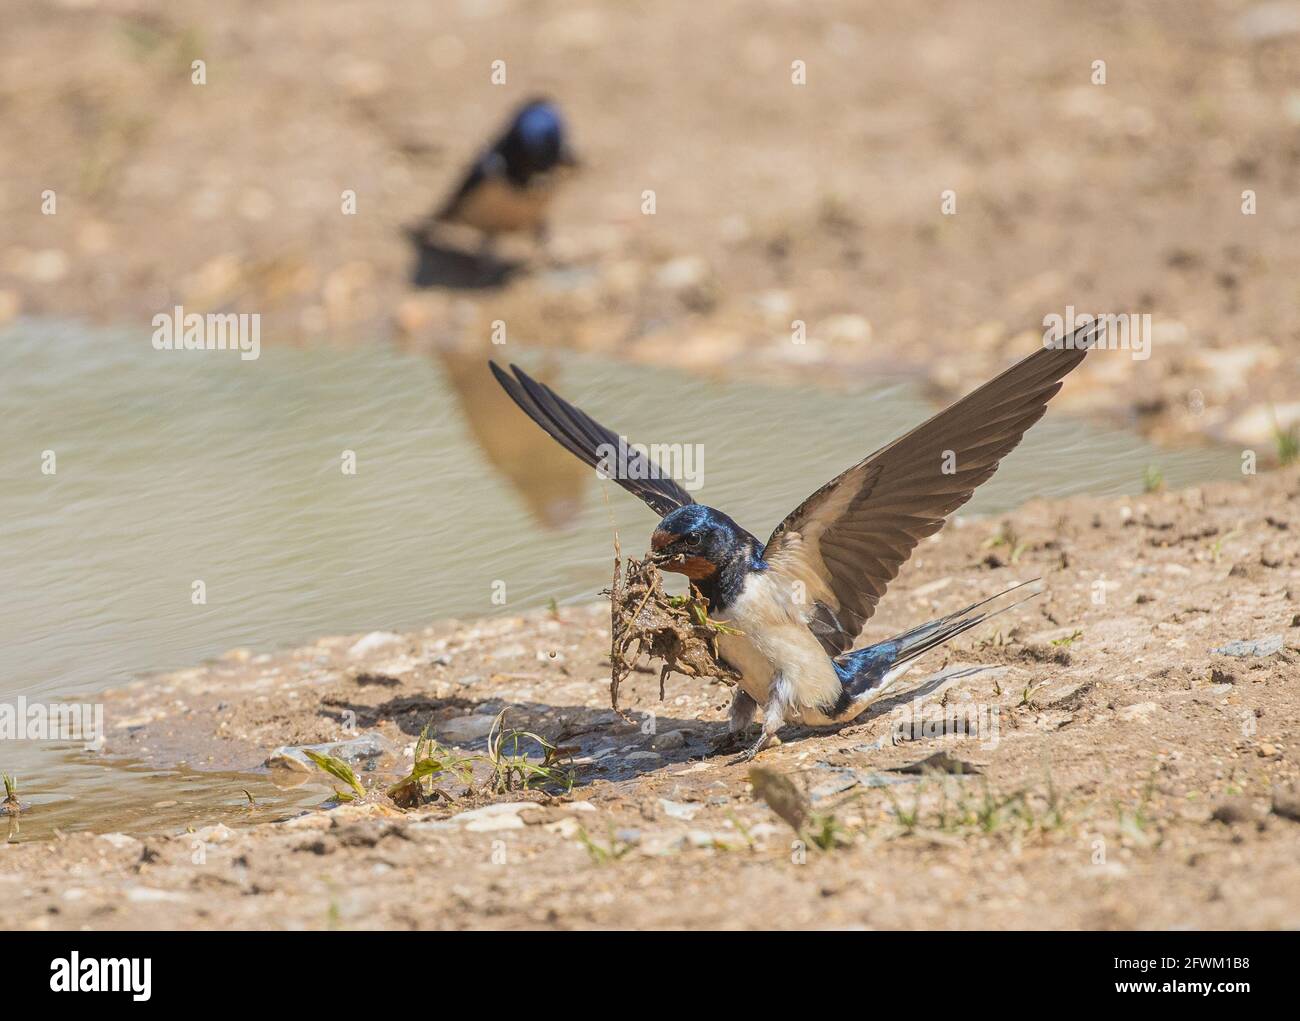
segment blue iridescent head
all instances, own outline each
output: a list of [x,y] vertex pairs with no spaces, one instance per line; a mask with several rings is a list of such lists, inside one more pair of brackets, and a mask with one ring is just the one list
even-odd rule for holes
[[688,504],[672,511],[661,520],[651,538],[651,558],[661,569],[683,574],[695,581],[709,579],[745,549],[748,533],[722,512],[701,504]]
[[520,183],[525,183],[530,175],[545,173],[559,166],[570,166],[576,162],[568,146],[563,121],[556,107],[545,99],[535,99],[525,104],[516,115],[509,129],[497,147],[505,159],[508,173]]

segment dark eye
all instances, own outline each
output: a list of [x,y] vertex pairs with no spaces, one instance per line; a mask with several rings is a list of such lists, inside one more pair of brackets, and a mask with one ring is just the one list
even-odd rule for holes
[[699,533],[689,533],[686,537],[687,544],[692,547],[696,547],[700,545],[701,537]]

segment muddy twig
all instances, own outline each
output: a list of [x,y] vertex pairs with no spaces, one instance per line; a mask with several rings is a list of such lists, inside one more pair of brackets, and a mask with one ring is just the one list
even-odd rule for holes
[[612,586],[604,592],[611,598],[611,706],[626,720],[630,719],[617,703],[620,683],[634,668],[642,653],[664,662],[660,673],[660,699],[664,699],[664,684],[670,673],[677,672],[689,677],[714,677],[729,684],[735,684],[739,676],[718,658],[717,639],[721,633],[738,633],[726,625],[708,618],[708,602],[692,584],[689,597],[670,597],[664,592],[662,573],[648,560],[628,559],[624,568],[618,540],[615,536],[615,556]]

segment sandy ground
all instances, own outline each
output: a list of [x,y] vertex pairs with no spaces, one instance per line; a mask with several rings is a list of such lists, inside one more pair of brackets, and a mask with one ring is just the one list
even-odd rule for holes
[[[107,695],[108,754],[213,769],[257,769],[279,745],[364,739],[383,751],[359,772],[367,798],[274,823],[196,825],[174,835],[74,834],[46,844],[0,844],[0,925],[6,928],[225,927],[283,928],[646,927],[1296,927],[1300,919],[1300,474],[1295,468],[1226,484],[1132,498],[1033,503],[1001,520],[956,522],[920,548],[868,627],[875,638],[1038,575],[1045,593],[928,657],[913,684],[836,733],[786,729],[783,744],[758,759],[802,790],[818,819],[798,837],[751,789],[748,769],[710,747],[724,728],[726,687],[673,677],[659,703],[655,673],[634,674],[622,691],[634,723],[623,722],[609,708],[607,606],[486,621],[440,623],[418,633],[336,637],[275,657],[235,650],[215,664],[137,683]],[[573,788],[487,790],[485,729],[503,708],[508,722],[560,745]],[[447,746],[477,757],[472,781],[441,776],[438,799],[403,811],[381,792],[410,766],[412,747],[426,725]],[[941,752],[978,770],[977,776],[895,772]],[[319,782],[320,775],[276,769],[277,783]]]
[[[14,0],[0,42],[0,150],[12,155],[0,184],[0,322],[22,315],[85,316],[149,339],[151,316],[172,306],[262,313],[266,341],[486,345],[492,322],[505,322],[509,345],[557,345],[704,371],[833,379],[912,374],[946,397],[988,376],[1039,336],[1046,314],[1151,314],[1150,359],[1092,359],[1063,399],[1079,410],[1169,441],[1208,436],[1275,455],[1275,431],[1300,424],[1300,192],[1300,5],[1239,0],[1155,0],[1151,3],[881,2],[563,3],[328,0],[308,6],[190,0]],[[464,238],[434,258],[418,257],[402,232],[447,193],[470,155],[523,96],[550,92],[567,109],[586,168],[559,200],[549,247],[506,243],[499,274],[467,273]],[[490,84],[491,61],[506,61],[506,84]],[[206,84],[192,84],[192,61],[205,61]],[[343,191],[356,192],[357,214],[343,215]],[[807,84],[792,83],[792,62],[803,61]],[[642,213],[644,192],[655,192],[655,214]]]

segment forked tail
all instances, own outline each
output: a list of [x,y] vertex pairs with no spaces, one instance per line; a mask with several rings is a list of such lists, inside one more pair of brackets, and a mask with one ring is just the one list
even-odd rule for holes
[[848,700],[852,700],[883,686],[887,681],[899,676],[901,667],[923,654],[991,618],[1041,594],[1037,592],[997,609],[978,613],[972,612],[1024,586],[1040,580],[1036,578],[1018,584],[957,611],[925,623],[887,640],[844,655],[834,662]]

